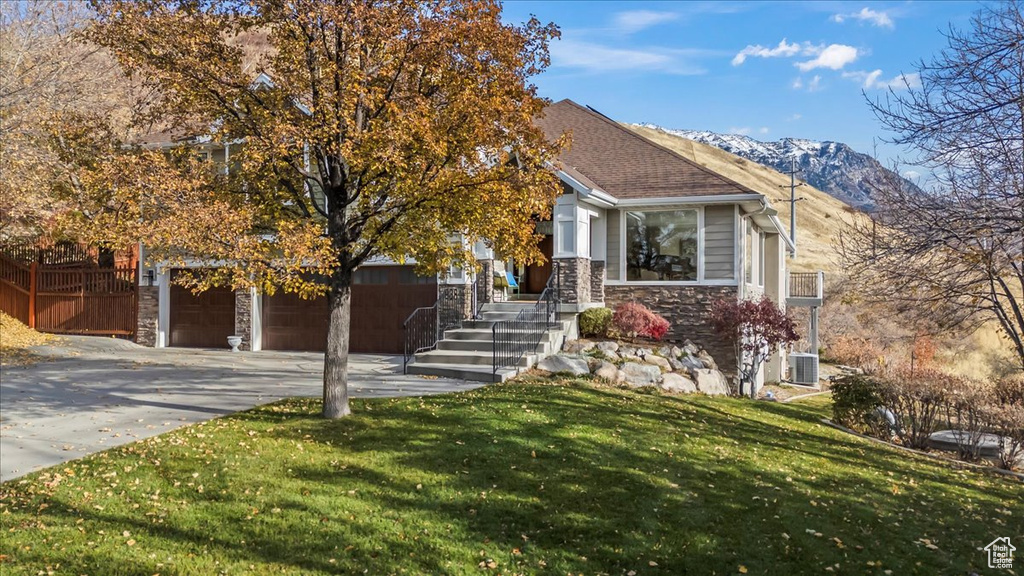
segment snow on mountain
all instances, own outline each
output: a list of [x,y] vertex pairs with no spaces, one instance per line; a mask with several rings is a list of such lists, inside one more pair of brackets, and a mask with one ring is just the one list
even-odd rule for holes
[[785,138],[772,142],[764,142],[740,134],[722,134],[709,131],[667,129],[654,124],[643,122],[640,126],[714,146],[736,155],[784,173],[797,170],[797,178],[855,207],[870,211],[874,206],[872,192],[895,175],[872,157],[854,150],[845,144],[831,141],[822,142],[797,138]]

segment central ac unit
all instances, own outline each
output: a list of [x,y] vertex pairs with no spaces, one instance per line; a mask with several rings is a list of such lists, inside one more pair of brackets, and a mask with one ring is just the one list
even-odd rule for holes
[[791,353],[789,356],[790,374],[790,381],[795,384],[814,385],[818,385],[819,381],[819,358],[817,354],[803,353]]

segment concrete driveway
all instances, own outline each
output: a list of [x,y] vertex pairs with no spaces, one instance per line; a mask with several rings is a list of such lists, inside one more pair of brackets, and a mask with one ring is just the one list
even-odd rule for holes
[[[0,481],[6,481],[34,471],[126,443],[286,397],[321,395],[323,354],[286,352],[232,353],[226,350],[154,349],[119,340],[97,337],[63,337],[59,344],[36,349],[48,359],[28,367],[3,367],[0,376]],[[427,395],[474,389],[482,383],[401,375],[401,356],[353,355],[350,364],[350,395],[365,398]]]

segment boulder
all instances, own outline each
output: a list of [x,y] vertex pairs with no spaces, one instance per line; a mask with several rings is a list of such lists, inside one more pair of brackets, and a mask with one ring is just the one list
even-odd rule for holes
[[642,347],[637,349],[637,355],[642,358],[646,358],[646,357],[655,353],[649,348]]
[[557,355],[549,356],[537,364],[536,368],[552,373],[569,373],[577,376],[590,374],[590,369],[586,359],[576,356],[572,356],[561,354]]
[[671,366],[668,359],[654,354],[649,354],[644,357],[644,361],[649,364],[657,366],[667,371],[671,371]]
[[605,362],[598,358],[589,356],[585,358],[589,369],[592,374],[597,369]]
[[718,366],[712,357],[708,354],[706,350],[700,350],[697,355],[697,359],[703,363],[704,367],[713,370],[718,370]]
[[628,346],[620,346],[617,351],[619,356],[624,359],[636,359],[640,357],[639,351],[636,348]]
[[669,362],[670,366],[673,371],[687,372],[688,370],[686,365],[681,361],[675,358],[669,358]]
[[624,381],[628,385],[636,387],[653,385],[662,377],[662,373],[659,367],[648,364],[642,364],[635,362],[628,362],[622,366],[617,375],[617,379]]
[[606,354],[612,353],[616,353],[619,349],[619,343],[612,341],[604,341],[597,343],[597,348],[602,352]]
[[705,369],[706,368],[700,360],[693,356],[683,356],[678,362],[683,366],[683,370],[691,375],[697,370]]
[[695,356],[700,352],[700,348],[691,341],[687,339],[684,343],[684,345],[682,348],[684,352],[691,356]]
[[573,341],[566,342],[563,348],[566,353],[581,353],[595,348],[597,346],[594,342],[582,340],[571,340]]
[[700,369],[693,372],[696,383],[697,389],[701,392],[708,395],[729,395],[729,388],[727,380],[724,374],[717,370],[709,369]]
[[593,371],[593,375],[596,377],[613,382],[617,380],[619,370],[615,365],[609,362],[601,361],[599,367]]
[[604,357],[608,360],[614,362],[620,360],[620,356],[615,352],[614,351],[610,351],[608,352],[603,352]]
[[662,390],[673,393],[692,393],[697,391],[697,387],[695,382],[689,378],[679,374],[669,373],[663,375],[662,380],[658,385]]

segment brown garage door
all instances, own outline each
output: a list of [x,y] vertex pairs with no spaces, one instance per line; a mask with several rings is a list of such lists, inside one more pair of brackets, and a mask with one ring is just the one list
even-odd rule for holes
[[[437,297],[436,278],[416,276],[411,266],[372,266],[358,269],[353,279],[350,351],[362,353],[401,353],[403,348],[403,322],[415,308],[433,305]],[[263,348],[270,350],[297,350],[320,351],[325,350],[328,319],[326,297],[304,300],[293,294],[279,292],[271,296],[264,296],[262,314]]]
[[[173,284],[170,288],[170,346],[189,347],[227,348],[227,337],[234,334],[235,304],[235,293],[228,287],[215,287],[196,295],[186,288]],[[178,271],[172,271],[172,277]]]

